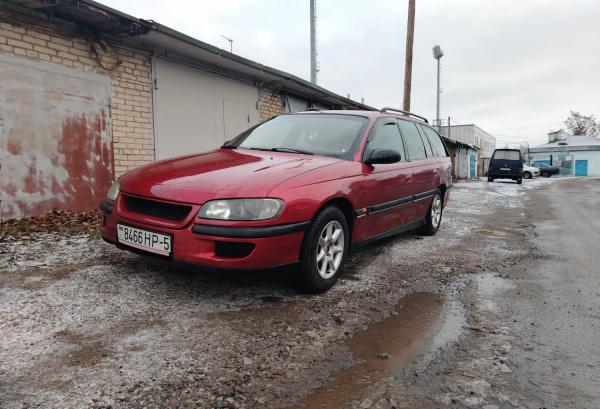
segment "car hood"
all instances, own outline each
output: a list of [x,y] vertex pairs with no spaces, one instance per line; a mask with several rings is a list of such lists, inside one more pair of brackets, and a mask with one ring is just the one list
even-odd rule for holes
[[274,187],[290,178],[322,167],[331,165],[342,160],[327,157],[290,153],[235,149],[218,149],[210,152],[155,162],[126,173],[120,180],[121,192],[173,201],[198,204],[217,198],[266,197]]

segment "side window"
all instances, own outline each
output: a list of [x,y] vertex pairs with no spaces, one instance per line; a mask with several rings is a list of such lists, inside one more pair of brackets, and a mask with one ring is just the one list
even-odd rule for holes
[[408,160],[418,160],[426,158],[426,154],[425,147],[415,123],[408,121],[398,120],[398,124],[402,133],[408,156]]
[[427,137],[426,136],[423,132],[420,132],[420,133],[423,143],[424,144],[427,156],[429,158],[436,156],[439,156],[432,152],[432,147]]
[[430,142],[435,155],[438,156],[444,157],[448,156],[444,145],[438,133],[434,130],[426,126],[421,126],[421,128],[425,134],[428,138]]
[[395,121],[393,120],[385,119],[385,120],[378,122],[370,133],[366,147],[364,157],[368,158],[372,151],[378,149],[394,150],[400,153],[402,162],[405,160],[405,153],[402,139]]

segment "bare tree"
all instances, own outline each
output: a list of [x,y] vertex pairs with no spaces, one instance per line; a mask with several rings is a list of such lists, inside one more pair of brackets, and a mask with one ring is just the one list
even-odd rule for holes
[[600,136],[600,125],[597,121],[593,114],[588,116],[583,115],[578,112],[570,111],[568,118],[564,122],[567,128],[573,135]]

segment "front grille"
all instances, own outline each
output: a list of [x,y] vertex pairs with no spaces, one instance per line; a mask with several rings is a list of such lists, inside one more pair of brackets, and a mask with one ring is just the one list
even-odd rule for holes
[[217,257],[230,258],[242,258],[247,256],[254,250],[255,246],[253,243],[238,242],[215,241],[215,254]]
[[126,209],[132,212],[169,220],[174,221],[182,221],[188,216],[192,208],[191,206],[161,202],[129,196],[125,196]]

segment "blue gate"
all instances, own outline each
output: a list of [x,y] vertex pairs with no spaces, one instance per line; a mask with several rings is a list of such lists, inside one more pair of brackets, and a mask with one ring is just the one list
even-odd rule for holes
[[588,172],[588,161],[586,160],[576,160],[575,163],[575,176],[587,176]]

